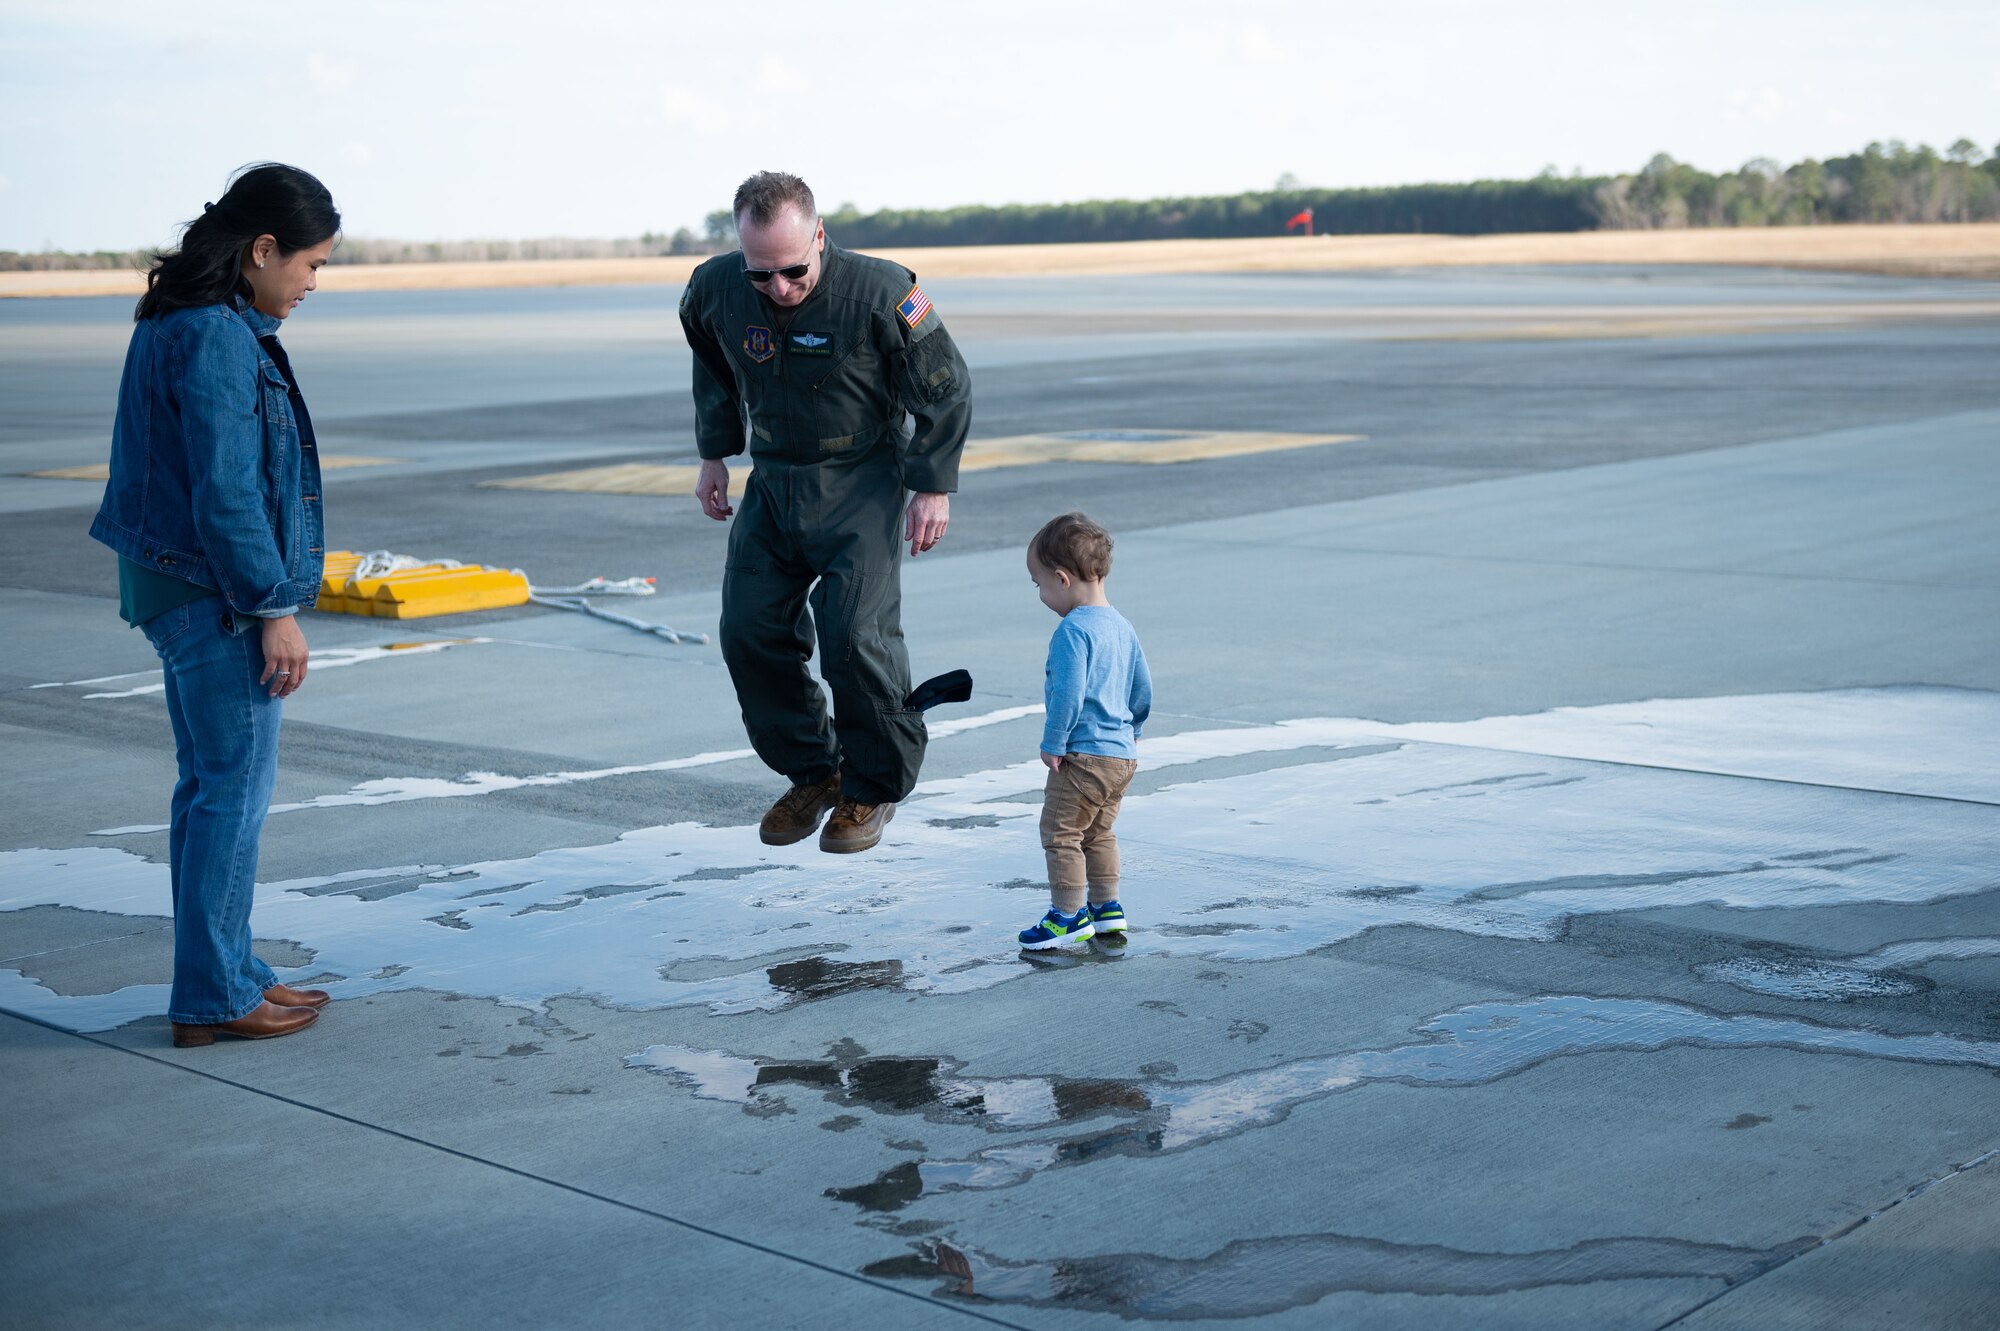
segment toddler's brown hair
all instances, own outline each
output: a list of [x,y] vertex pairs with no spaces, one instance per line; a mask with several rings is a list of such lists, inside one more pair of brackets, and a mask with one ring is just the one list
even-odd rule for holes
[[1080,580],[1101,581],[1108,575],[1112,562],[1113,539],[1107,530],[1081,512],[1069,512],[1053,519],[1044,525],[1031,541],[1030,552],[1041,566],[1052,571],[1063,571]]

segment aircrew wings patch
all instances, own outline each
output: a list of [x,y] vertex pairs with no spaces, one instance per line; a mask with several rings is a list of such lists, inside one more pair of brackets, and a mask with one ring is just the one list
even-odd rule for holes
[[913,329],[923,320],[931,309],[931,304],[919,286],[913,285],[912,289],[898,306],[898,313],[908,326]]

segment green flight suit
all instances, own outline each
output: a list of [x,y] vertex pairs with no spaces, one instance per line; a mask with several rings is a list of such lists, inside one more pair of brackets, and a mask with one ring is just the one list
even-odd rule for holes
[[[720,637],[749,738],[762,761],[797,784],[817,783],[839,768],[844,796],[870,805],[900,800],[915,786],[927,739],[921,712],[906,707],[911,675],[900,625],[900,563],[906,491],[948,493],[956,490],[958,465],[970,422],[970,374],[955,345],[907,268],[842,250],[827,242],[818,283],[805,301],[789,309],[774,305],[744,279],[740,252],[716,256],[696,268],[680,301],[680,319],[692,352],[697,445],[702,458],[720,460],[749,450],[753,464],[729,535]],[[816,626],[822,674],[834,693],[831,725],[824,695],[808,670]]]

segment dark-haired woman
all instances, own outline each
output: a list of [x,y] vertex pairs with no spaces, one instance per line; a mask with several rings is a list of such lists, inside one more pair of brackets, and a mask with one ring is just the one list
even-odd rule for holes
[[224,195],[187,226],[178,249],[154,257],[124,367],[113,439],[109,485],[90,533],[119,555],[121,615],[144,632],[162,661],[179,772],[171,803],[170,859],[176,951],[169,1014],[176,1046],[210,1045],[218,1032],[250,1039],[290,1034],[312,1023],[328,994],[286,987],[252,951],[251,912],[260,835],[275,778],[282,701],[305,683],[309,651],[294,614],[315,601],[324,560],[319,468],[312,425],[276,330],[309,291],[332,248],[341,220],[324,185],[297,168],[267,163],[240,170]]

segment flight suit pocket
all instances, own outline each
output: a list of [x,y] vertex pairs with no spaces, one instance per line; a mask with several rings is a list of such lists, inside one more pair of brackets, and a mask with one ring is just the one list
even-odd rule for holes
[[927,405],[943,400],[955,390],[956,372],[951,342],[947,337],[930,336],[914,344],[909,350],[905,359],[902,385],[906,401],[913,405]]
[[879,356],[857,337],[843,347],[837,346],[833,364],[813,382],[812,402],[814,429],[820,454],[867,447],[881,436],[883,411],[881,399]]
[[895,802],[904,799],[916,785],[927,746],[927,732],[922,712],[884,706],[875,713],[872,726],[858,733],[850,729],[841,735],[844,763],[849,761],[858,785],[872,786],[865,797],[871,802]]

